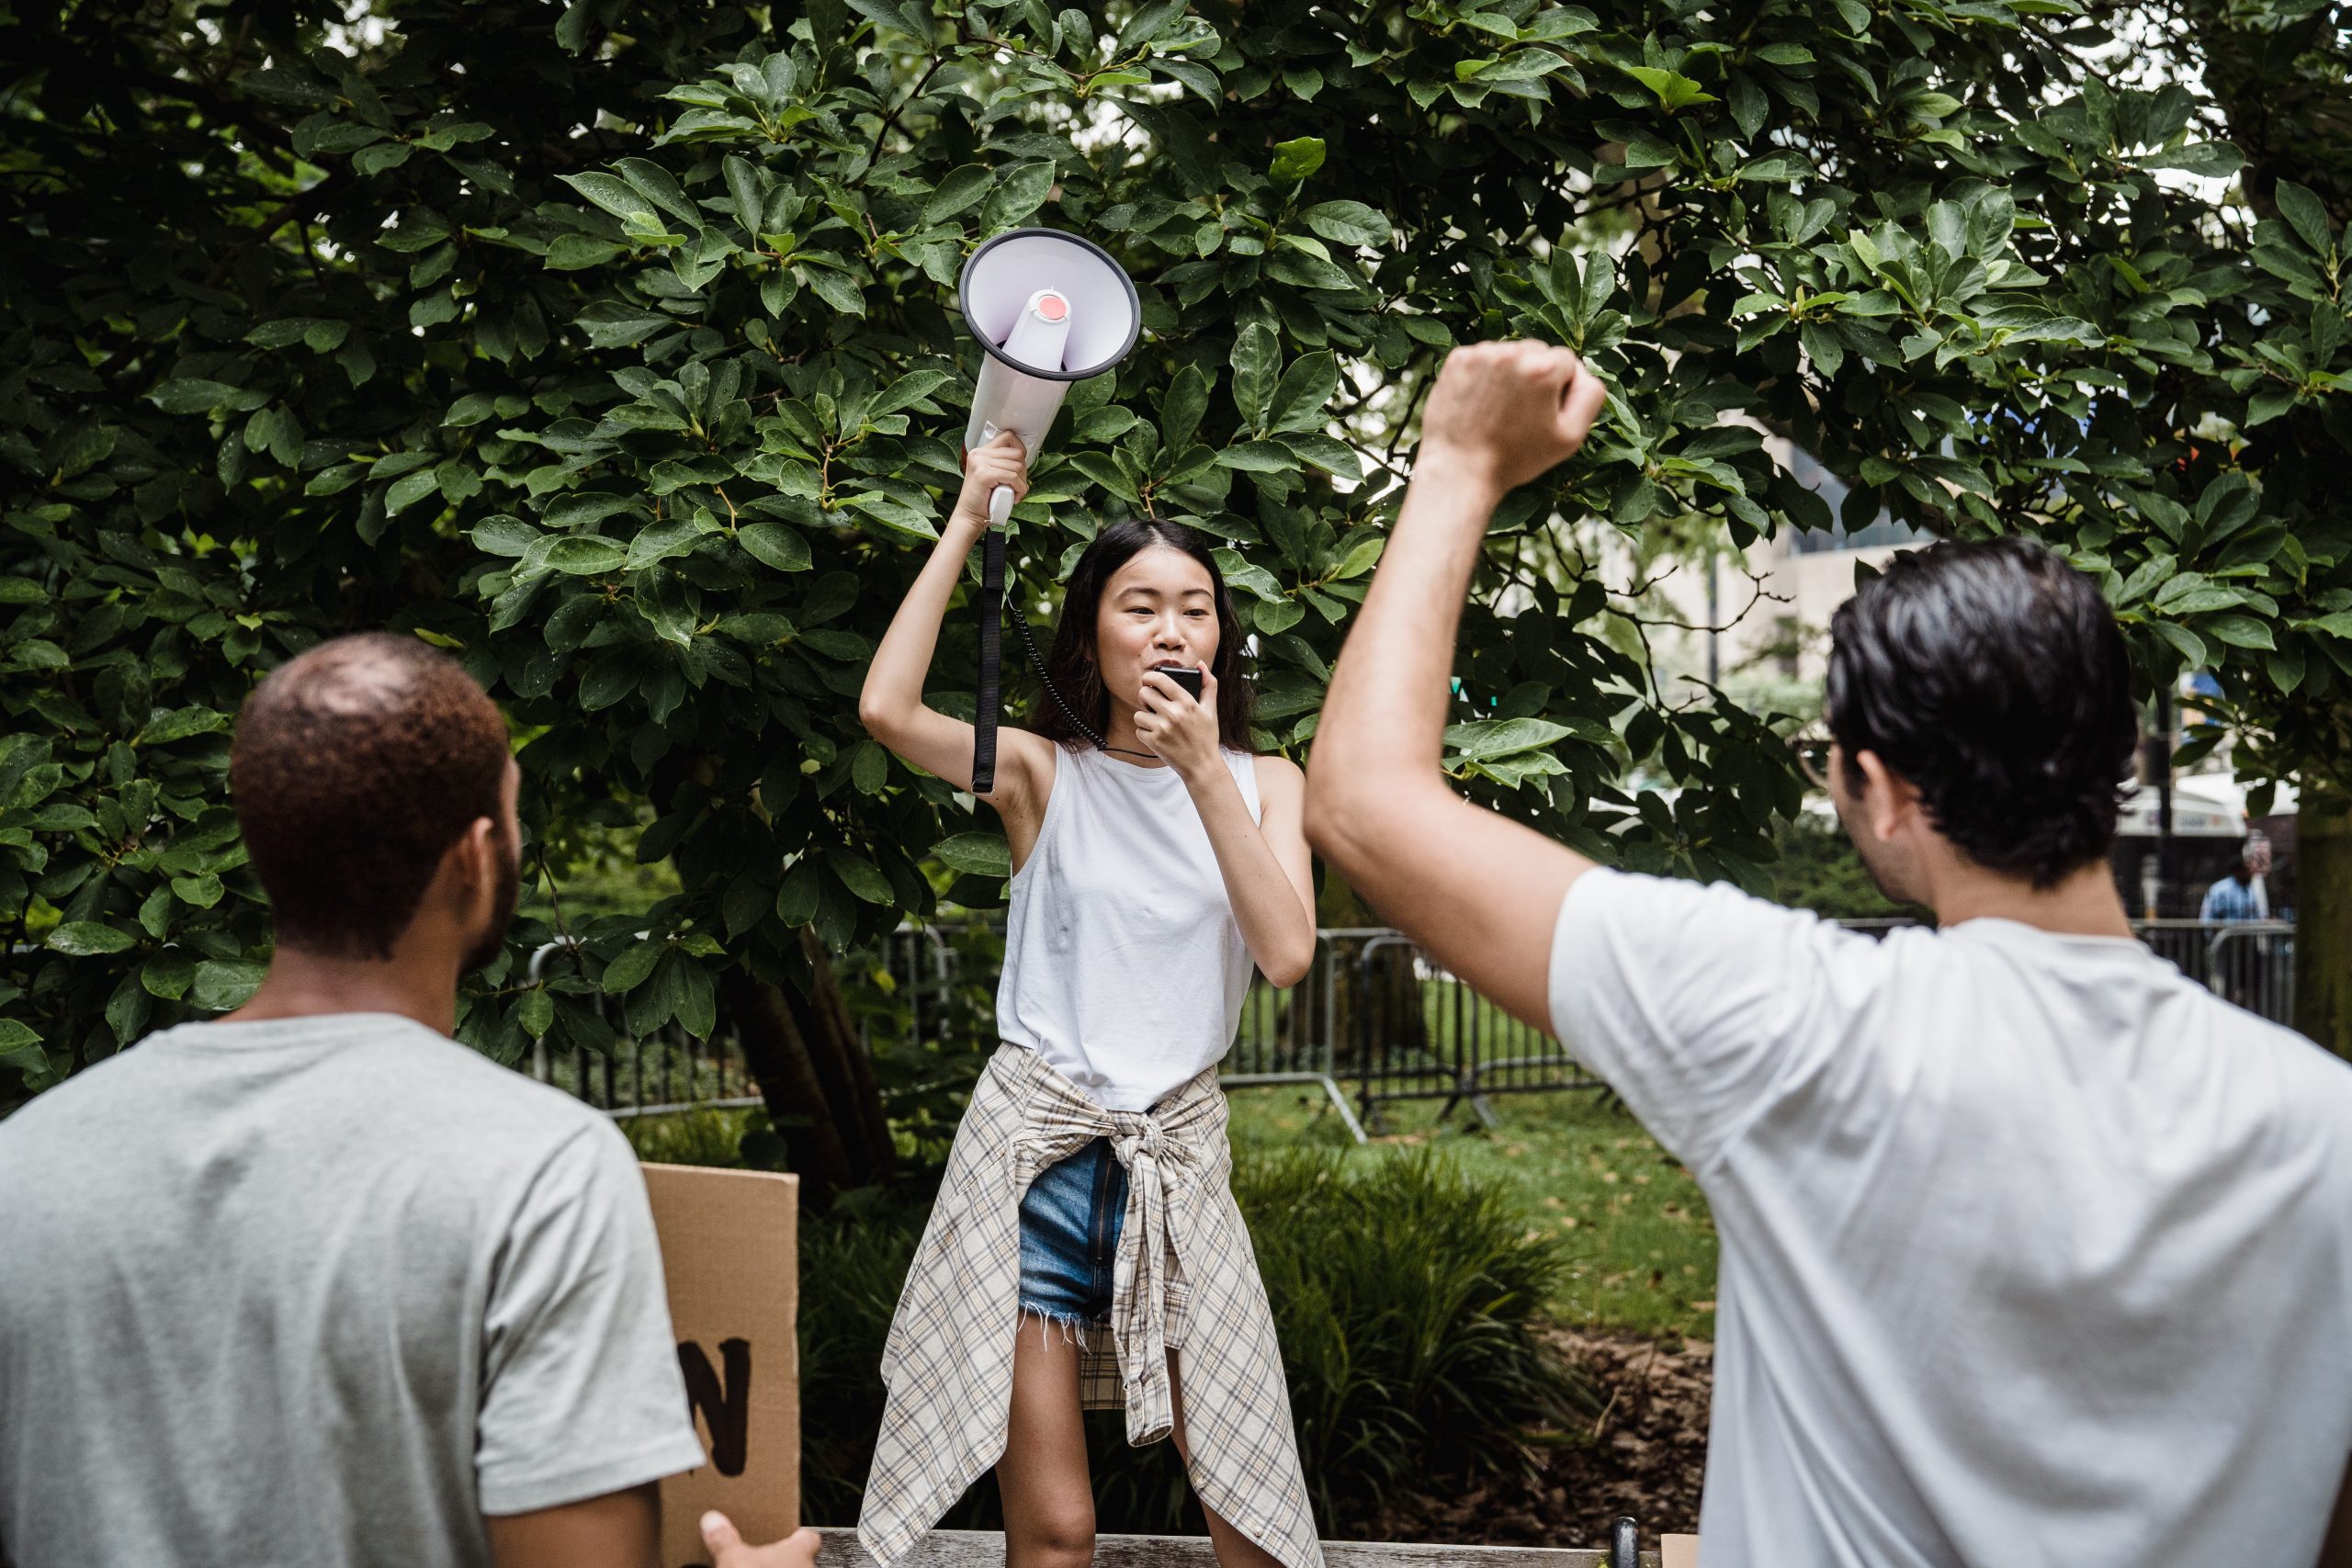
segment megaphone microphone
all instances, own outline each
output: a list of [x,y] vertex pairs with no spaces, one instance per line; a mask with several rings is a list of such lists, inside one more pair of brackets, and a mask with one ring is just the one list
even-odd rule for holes
[[[982,244],[967,261],[959,280],[959,307],[984,355],[963,446],[966,453],[1008,430],[1017,435],[1033,463],[1071,384],[1112,369],[1129,353],[1140,331],[1140,303],[1131,280],[1105,250],[1080,237],[1051,229],[1011,230]],[[989,495],[989,527],[984,536],[979,652],[980,682],[976,710],[973,794],[985,795],[993,788],[1001,686],[1001,613],[1005,552],[1003,529],[1014,498],[1011,487],[998,486]]]

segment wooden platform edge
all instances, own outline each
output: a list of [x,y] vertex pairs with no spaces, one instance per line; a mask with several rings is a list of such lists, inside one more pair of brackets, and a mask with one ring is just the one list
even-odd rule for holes
[[[1328,1568],[1607,1568],[1606,1550],[1325,1540],[1323,1544]],[[1096,1538],[1096,1568],[1214,1568],[1215,1556],[1208,1538],[1104,1535]],[[1001,1532],[940,1530],[929,1534],[896,1568],[1004,1568],[1004,1546]],[[819,1568],[879,1568],[848,1527],[820,1529],[824,1541]],[[1659,1552],[1648,1550],[1640,1554],[1641,1568],[1661,1568]]]

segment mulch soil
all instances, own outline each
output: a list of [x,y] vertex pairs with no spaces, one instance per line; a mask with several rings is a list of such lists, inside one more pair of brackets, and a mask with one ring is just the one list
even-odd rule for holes
[[1697,1531],[1712,1383],[1713,1344],[1694,1339],[1662,1341],[1553,1329],[1545,1335],[1591,1378],[1603,1408],[1595,1420],[1545,1446],[1530,1472],[1475,1480],[1442,1497],[1405,1497],[1383,1508],[1365,1538],[1389,1540],[1525,1546],[1605,1547],[1613,1519],[1625,1515],[1637,1519],[1645,1549],[1662,1533]]

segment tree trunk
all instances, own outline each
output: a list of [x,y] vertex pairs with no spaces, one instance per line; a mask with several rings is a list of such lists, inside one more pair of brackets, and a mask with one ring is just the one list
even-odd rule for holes
[[2352,1057],[2352,795],[2315,790],[2301,797],[2297,825],[2297,899],[2295,1027],[2312,1040],[2340,1055]]
[[887,1177],[895,1168],[895,1144],[880,1101],[878,1086],[868,1052],[858,1033],[838,986],[828,953],[811,928],[803,927],[798,934],[812,978],[804,1031],[831,1101],[846,1123],[842,1135],[859,1147],[866,1181]]
[[800,938],[811,976],[808,995],[763,982],[740,970],[729,971],[721,981],[721,999],[785,1148],[790,1168],[803,1179],[803,1202],[821,1210],[842,1190],[883,1180],[895,1170],[896,1154],[871,1065],[834,981],[829,955],[811,932],[804,930]]
[[[720,1014],[734,1026],[744,1057],[785,1147],[789,1168],[802,1179],[801,1202],[814,1209],[824,1209],[840,1191],[886,1179],[895,1169],[896,1151],[871,1062],[836,983],[829,953],[808,926],[796,933],[809,980],[804,996],[797,987],[770,985],[736,967],[723,972],[719,983]],[[680,792],[692,784],[709,788],[714,765],[711,758],[673,752],[656,771],[648,793],[662,816],[678,809]]]

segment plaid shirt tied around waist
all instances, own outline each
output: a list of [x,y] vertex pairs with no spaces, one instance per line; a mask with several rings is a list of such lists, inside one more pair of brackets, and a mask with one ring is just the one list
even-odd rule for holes
[[1113,1350],[1090,1349],[1083,1381],[1088,1408],[1125,1408],[1128,1442],[1140,1447],[1168,1437],[1174,1420],[1167,1351],[1180,1350],[1192,1483],[1204,1504],[1291,1568],[1322,1568],[1323,1557],[1306,1490],[1272,1319],[1245,1225],[1230,1192],[1229,1110],[1210,1068],[1143,1113],[1105,1111],[1033,1050],[1006,1043],[984,1070],[955,1141],[938,1199],[915,1256],[883,1351],[882,1372],[888,1394],[857,1529],[863,1545],[883,1565],[897,1562],[1004,1452],[1019,1310],[1019,1202],[1035,1176],[1104,1136],[1131,1179],[1114,1273]]

